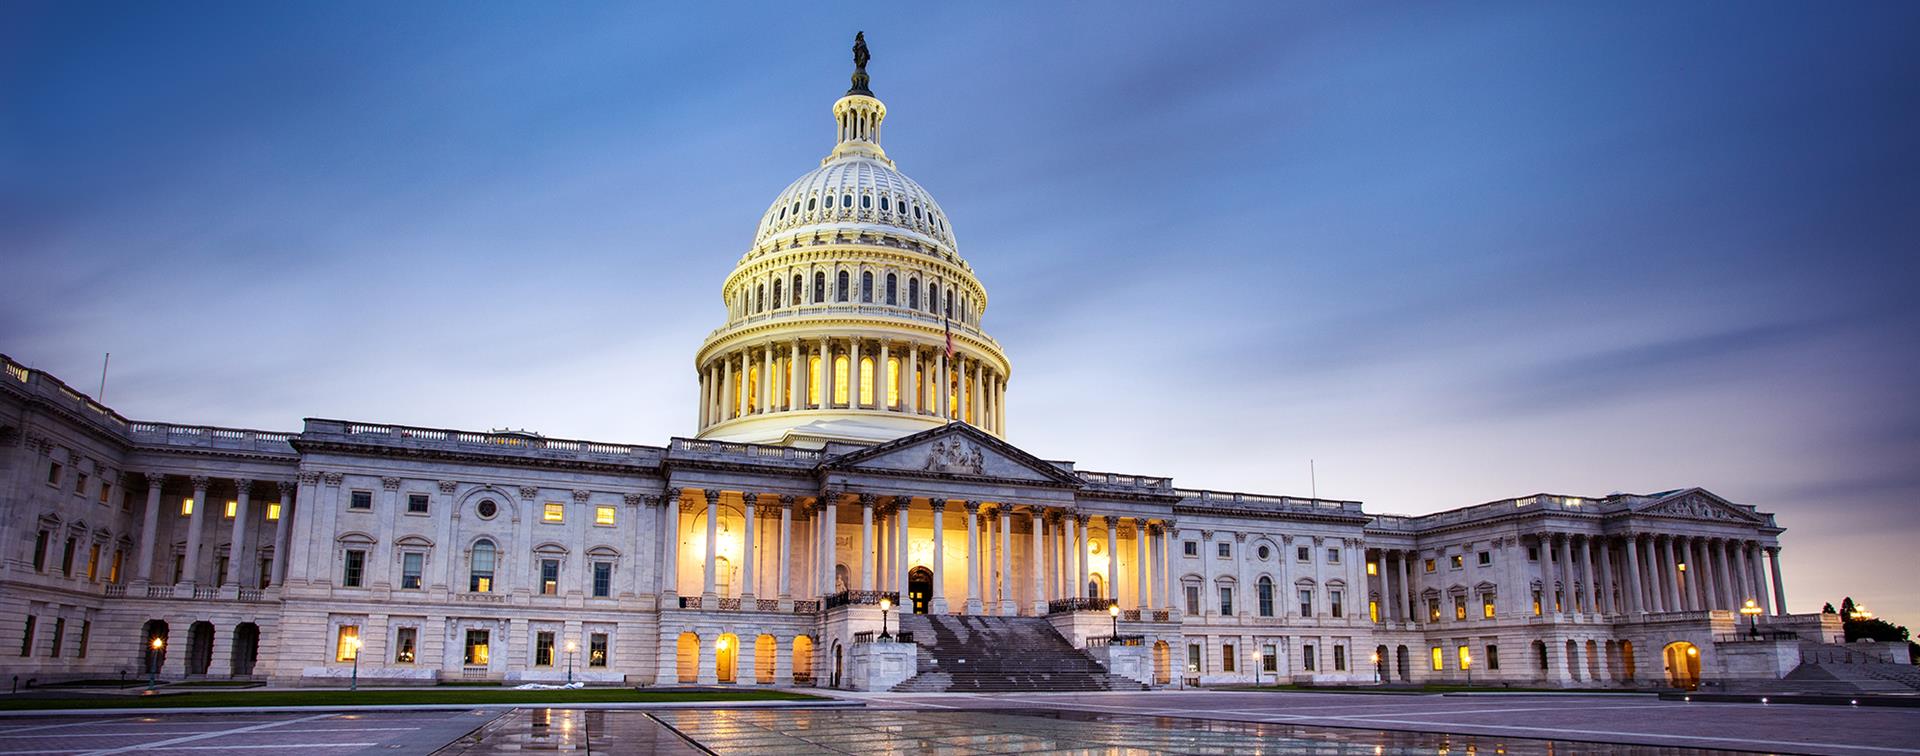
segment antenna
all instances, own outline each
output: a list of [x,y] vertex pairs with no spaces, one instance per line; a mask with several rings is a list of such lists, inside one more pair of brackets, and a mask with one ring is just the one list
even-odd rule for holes
[[1317,500],[1317,474],[1314,460],[1310,457],[1310,485],[1311,497]]
[[102,373],[99,388],[96,394],[96,402],[104,403],[104,389],[106,384],[107,372],[110,361],[110,352],[106,352],[103,360]]

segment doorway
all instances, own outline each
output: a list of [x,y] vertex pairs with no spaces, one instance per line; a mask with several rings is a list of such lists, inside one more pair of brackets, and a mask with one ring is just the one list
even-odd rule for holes
[[924,566],[916,566],[908,574],[908,595],[912,614],[927,614],[929,604],[933,578],[932,572]]
[[208,674],[212,658],[214,642],[214,626],[209,622],[202,621],[191,624],[189,630],[189,644],[186,657],[186,675],[204,675]]
[[1675,688],[1686,690],[1696,690],[1700,680],[1700,653],[1698,647],[1688,642],[1680,641],[1667,645],[1663,651],[1663,660],[1666,670],[1668,684]]
[[251,676],[257,661],[260,636],[258,626],[254,623],[249,622],[240,624],[236,627],[232,643],[230,663],[232,676],[243,677]]

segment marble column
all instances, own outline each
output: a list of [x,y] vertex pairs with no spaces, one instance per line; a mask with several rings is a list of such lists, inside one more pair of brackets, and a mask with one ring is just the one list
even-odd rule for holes
[[829,491],[824,494],[823,499],[825,506],[823,523],[825,536],[823,547],[823,556],[825,561],[823,573],[823,596],[839,592],[840,588],[837,583],[838,573],[837,544],[838,516],[838,500],[841,492]]
[[679,548],[681,539],[680,522],[683,507],[682,490],[678,488],[667,488],[661,506],[663,546],[664,586],[659,604],[665,608],[678,608]]
[[[945,614],[949,612],[944,592],[944,526],[943,515],[946,503],[946,499],[929,499],[933,522],[933,541],[932,558],[933,582],[929,613],[936,614]],[[967,603],[972,604],[974,600],[970,594]],[[973,613],[973,609],[969,606],[969,613]],[[971,571],[971,559],[968,567]]]
[[1147,537],[1147,522],[1143,519],[1135,518],[1136,555],[1136,582],[1135,586],[1136,598],[1136,608],[1143,611],[1143,616],[1145,620],[1144,612],[1151,610],[1154,606],[1149,575],[1149,541]]
[[1029,508],[1032,547],[1028,562],[1032,578],[1031,583],[1032,593],[1029,603],[1032,616],[1045,616],[1047,612],[1047,599],[1044,588],[1044,557],[1045,537],[1044,512],[1040,507],[1034,506]]
[[[141,584],[150,584],[158,532],[161,501],[165,475],[156,473],[146,473],[147,489],[146,507],[143,513],[142,526],[135,573],[137,582]],[[277,564],[285,562],[284,553],[276,554],[276,573],[281,572]],[[283,526],[285,518],[283,512]]]
[[952,380],[949,356],[943,351],[938,359],[939,376],[937,380],[937,415],[944,420],[951,419],[949,394]]
[[1078,598],[1086,597],[1089,582],[1088,555],[1091,532],[1089,527],[1090,515],[1084,514],[1077,514],[1076,521],[1079,536],[1075,544],[1075,560],[1077,564],[1077,573],[1078,579],[1075,586],[1074,596]]
[[1780,546],[1770,546],[1765,549],[1767,555],[1773,591],[1774,605],[1774,610],[1778,616],[1788,616],[1787,601],[1784,594],[1783,578],[1780,571],[1779,556]]
[[[201,573],[200,566],[200,558],[204,528],[203,515],[212,506],[208,499],[210,480],[205,476],[192,476],[193,507],[188,522],[188,530],[184,558],[184,566],[180,583],[195,586]],[[318,544],[317,548],[329,548],[324,544]]]
[[804,402],[803,392],[804,388],[801,378],[803,360],[801,354],[802,350],[800,340],[794,340],[789,347],[789,359],[786,372],[786,397],[785,408],[789,411],[797,410]]
[[999,523],[999,573],[996,583],[1000,602],[999,613],[1006,616],[1017,615],[1017,606],[1012,594],[1011,561],[1012,542],[1011,535],[1012,511],[1003,503],[995,509]]
[[890,348],[887,341],[883,340],[879,343],[880,356],[876,364],[876,381],[874,402],[877,408],[888,410],[894,409],[891,389],[895,380],[895,372],[890,365]]
[[892,500],[894,517],[895,555],[895,590],[899,592],[898,602],[908,611],[912,611],[908,590],[910,563],[910,523],[911,497],[895,496]]
[[782,494],[779,498],[780,516],[779,554],[777,558],[778,578],[778,598],[782,605],[789,607],[792,596],[791,592],[792,534],[792,512],[795,496]]
[[703,429],[709,425],[711,403],[710,392],[713,387],[710,378],[710,372],[706,366],[701,366],[699,370],[700,383],[699,396],[700,406],[697,415],[697,427]]
[[250,562],[246,541],[249,514],[252,479],[236,479],[236,508],[230,533],[229,558],[224,583],[237,589],[242,583],[243,566]]
[[[1425,620],[1413,605],[1414,598],[1412,571],[1413,552],[1399,551],[1400,589],[1401,595],[1396,598],[1401,612],[1405,613],[1404,621],[1420,622]],[[1289,597],[1289,605],[1298,604]],[[1293,586],[1287,586],[1290,594],[1293,590]],[[1291,559],[1291,554],[1285,557]]]
[[1612,615],[1620,613],[1615,601],[1615,579],[1611,554],[1611,539],[1603,539],[1599,550],[1600,564],[1600,577],[1599,583],[1601,594],[1600,606],[1602,615]]
[[1749,578],[1758,602],[1763,614],[1768,615],[1772,614],[1770,595],[1764,578],[1762,561],[1759,547],[1755,542],[1749,541],[1744,544],[1744,549],[1749,567]]
[[875,500],[874,495],[863,493],[858,498],[862,516],[862,546],[860,555],[861,569],[859,591],[874,591],[875,565],[874,510]]
[[287,481],[281,481],[276,484],[280,509],[280,516],[275,524],[273,555],[269,580],[270,585],[278,586],[284,583],[286,566],[289,561],[291,536],[295,502],[294,495],[296,488],[294,483]]
[[705,561],[703,577],[703,608],[711,609],[716,607],[717,592],[716,567],[720,491],[716,489],[706,489],[704,493],[707,504],[705,541],[703,557]]
[[1643,598],[1643,574],[1638,544],[1640,535],[1636,533],[1628,533],[1625,541],[1627,597],[1628,605],[1627,609],[1629,613],[1642,614],[1648,613]]
[[833,387],[833,358],[830,339],[822,336],[819,340],[819,363],[815,372],[815,383],[819,388],[818,393],[820,397],[818,408],[823,409],[831,408],[833,401],[832,393]]
[[1158,584],[1161,591],[1161,605],[1167,607],[1174,617],[1180,609],[1179,602],[1172,593],[1174,586],[1171,564],[1171,555],[1175,524],[1171,521],[1165,521],[1158,525],[1160,560],[1159,580]]
[[1682,607],[1678,598],[1678,578],[1674,540],[1672,536],[1660,534],[1654,537],[1658,543],[1658,562],[1656,572],[1659,579],[1657,589],[1660,593],[1660,611],[1665,612],[1679,611]]
[[722,398],[722,408],[720,414],[719,422],[723,422],[735,416],[737,406],[732,373],[733,367],[733,359],[731,354],[723,357],[721,394]]
[[1117,535],[1119,518],[1112,515],[1107,515],[1102,517],[1106,530],[1106,552],[1108,556],[1108,569],[1106,593],[1103,597],[1116,601],[1122,593],[1121,588],[1119,561],[1118,540]]
[[[740,582],[739,594],[742,610],[754,610],[756,598],[756,578],[758,566],[757,510],[758,492],[743,492],[742,497],[744,522],[743,526],[742,569],[742,578]],[[762,408],[768,407],[763,401]],[[763,377],[763,389],[765,384]]]

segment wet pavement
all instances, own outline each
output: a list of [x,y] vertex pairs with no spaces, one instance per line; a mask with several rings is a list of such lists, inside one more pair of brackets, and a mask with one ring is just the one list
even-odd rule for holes
[[137,752],[258,753],[274,751],[303,756],[370,753],[409,754],[426,753],[485,724],[499,712],[449,711],[345,713],[268,713],[236,711],[216,714],[163,713],[69,717],[9,718],[0,722],[0,754],[108,754]]

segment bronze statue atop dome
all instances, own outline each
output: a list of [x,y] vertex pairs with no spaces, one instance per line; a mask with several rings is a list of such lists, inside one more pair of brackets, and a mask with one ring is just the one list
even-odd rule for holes
[[871,57],[862,32],[856,32],[855,42],[852,49],[855,67],[855,71],[852,75],[852,85],[847,94],[873,96],[869,86],[869,78],[865,68]]

